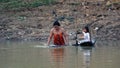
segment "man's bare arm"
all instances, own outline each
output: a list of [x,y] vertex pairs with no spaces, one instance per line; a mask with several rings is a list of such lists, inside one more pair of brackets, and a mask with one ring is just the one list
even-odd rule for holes
[[66,30],[64,28],[63,30],[65,42],[66,45],[69,45],[69,37],[67,36],[69,36]]
[[53,29],[51,29],[50,34],[48,38],[47,45],[49,45],[51,40],[53,36]]

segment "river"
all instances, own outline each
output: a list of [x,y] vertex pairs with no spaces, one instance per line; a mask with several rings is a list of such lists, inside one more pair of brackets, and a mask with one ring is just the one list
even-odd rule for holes
[[0,68],[119,68],[120,66],[120,58],[119,60],[120,54],[120,45],[119,41],[115,41],[113,42],[110,41],[104,42],[105,41],[97,42],[95,47],[93,48],[88,49],[84,49],[79,46],[77,47],[73,46],[57,47],[48,47],[50,48],[44,47],[44,42],[34,42],[36,41],[30,42],[11,42],[7,41],[9,42],[1,42],[0,45]]

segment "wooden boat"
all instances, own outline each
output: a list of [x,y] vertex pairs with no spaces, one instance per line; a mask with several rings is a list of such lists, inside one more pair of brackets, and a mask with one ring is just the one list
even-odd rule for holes
[[90,42],[84,42],[78,45],[82,46],[85,46],[90,47],[94,46],[94,42],[93,44],[90,40]]
[[92,41],[89,42],[85,42],[78,44],[78,42],[77,40],[75,45],[74,43],[73,46],[77,46],[86,47],[94,47],[94,46],[96,42],[96,41],[95,39],[92,43]]

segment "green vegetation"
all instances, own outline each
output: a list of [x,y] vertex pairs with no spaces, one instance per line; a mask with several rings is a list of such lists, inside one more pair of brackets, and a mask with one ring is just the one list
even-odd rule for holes
[[54,0],[0,0],[0,10],[18,10],[23,9],[32,8],[44,5],[48,5],[53,3],[56,1]]

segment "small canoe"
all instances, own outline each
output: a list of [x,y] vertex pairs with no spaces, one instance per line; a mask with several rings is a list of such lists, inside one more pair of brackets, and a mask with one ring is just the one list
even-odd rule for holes
[[85,42],[78,44],[78,42],[77,40],[75,45],[74,43],[73,46],[78,46],[87,47],[85,46],[89,47],[93,47],[95,45],[96,41],[97,40],[91,40],[93,41]]
[[93,47],[95,45],[91,42],[84,42],[78,45],[82,46]]

